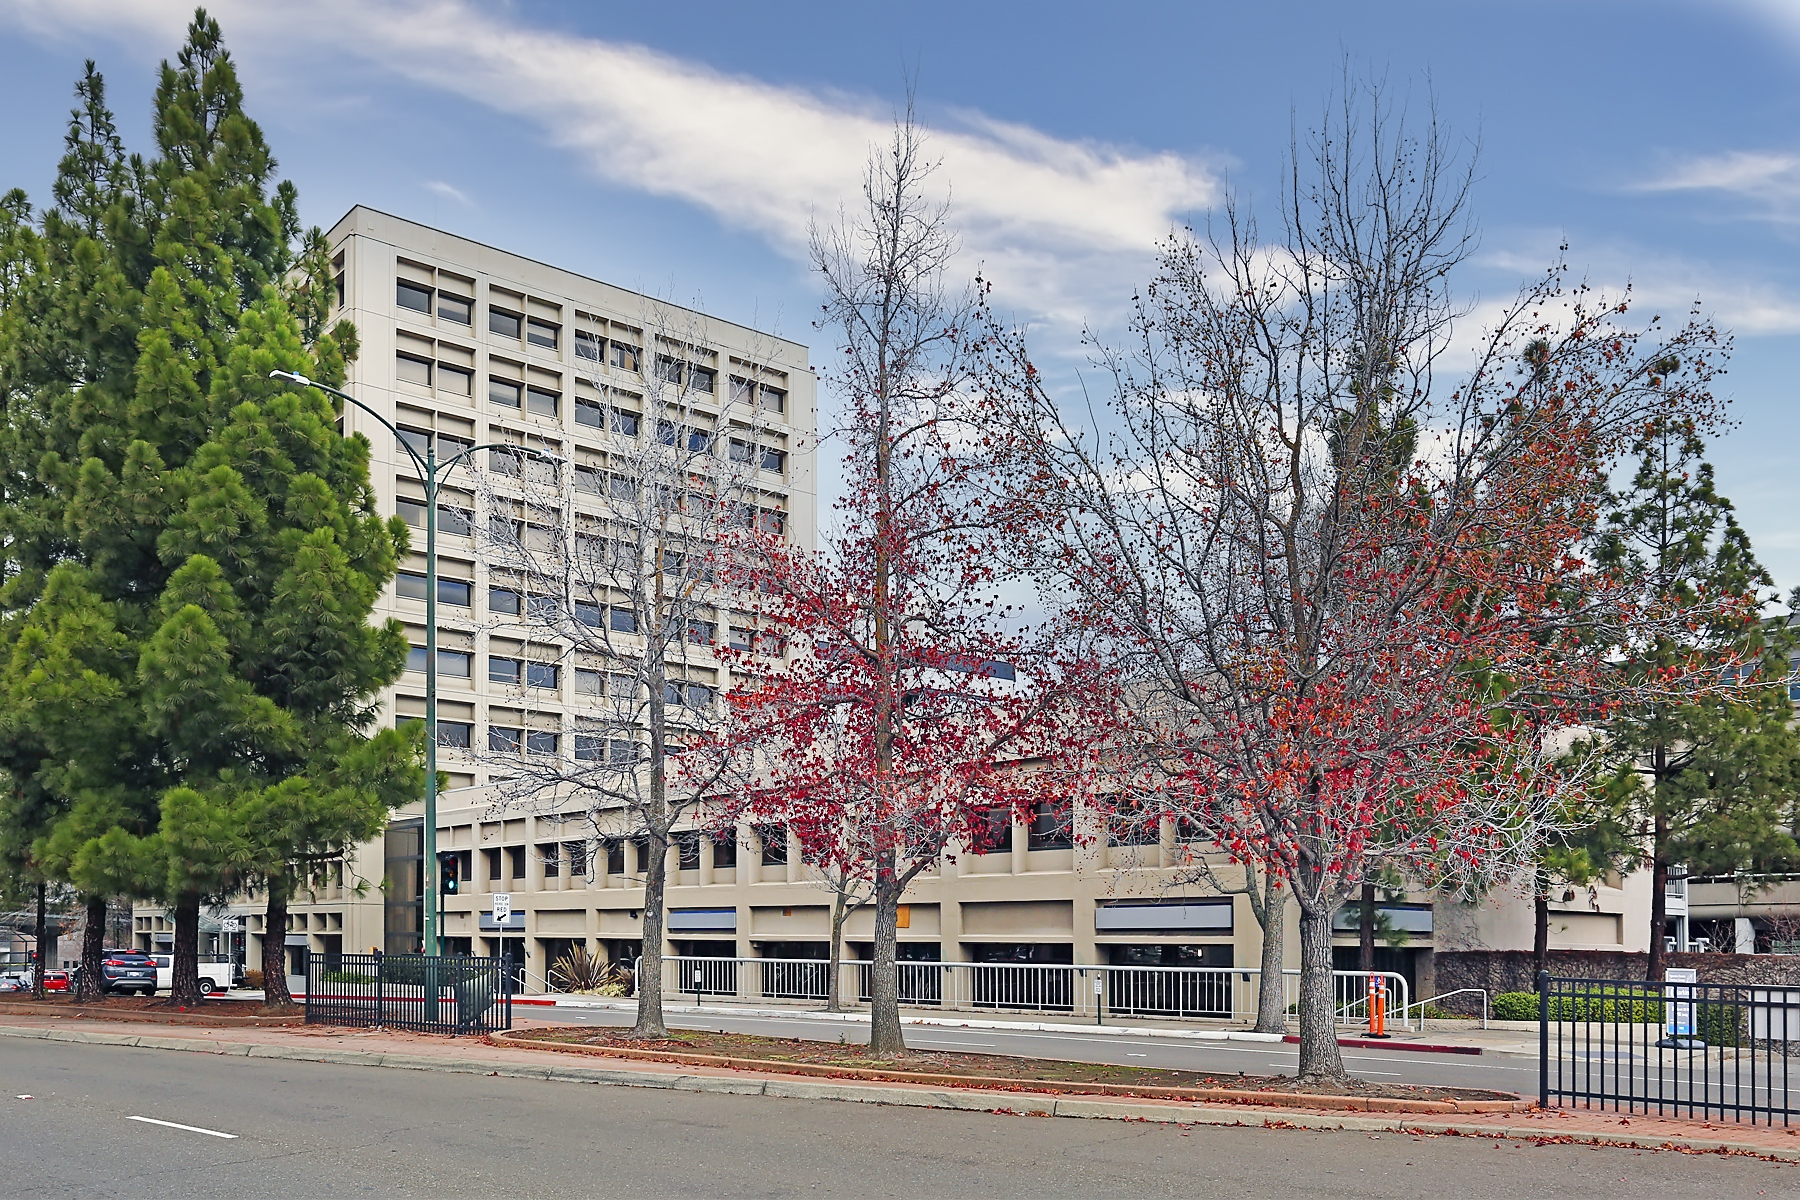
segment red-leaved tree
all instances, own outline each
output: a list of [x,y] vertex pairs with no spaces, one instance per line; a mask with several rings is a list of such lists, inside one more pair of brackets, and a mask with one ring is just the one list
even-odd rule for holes
[[[1134,795],[1133,820],[1170,816],[1233,860],[1281,882],[1301,911],[1300,1075],[1320,1082],[1346,1079],[1333,1028],[1333,914],[1384,869],[1450,894],[1474,895],[1520,875],[1583,772],[1553,766],[1550,732],[1590,719],[1634,689],[1696,687],[1687,668],[1635,682],[1617,672],[1620,648],[1683,616],[1644,608],[1633,583],[1582,558],[1607,468],[1634,430],[1661,411],[1711,412],[1707,383],[1720,347],[1710,327],[1627,329],[1627,306],[1562,288],[1557,272],[1527,289],[1477,337],[1465,334],[1446,282],[1473,242],[1464,212],[1470,175],[1435,125],[1418,137],[1372,93],[1365,110],[1350,94],[1291,166],[1278,239],[1263,242],[1249,217],[1228,207],[1220,236],[1174,238],[1136,310],[1134,348],[1100,358],[1115,385],[1111,408],[1085,430],[1052,400],[1019,335],[991,322],[988,429],[1021,459],[1005,477],[1019,520],[1021,556],[1068,619],[1108,646],[1117,663],[1126,728],[1108,757],[1117,795]],[[1442,382],[1444,355],[1454,347],[1472,365],[1451,387]]]
[[845,452],[846,491],[816,553],[802,553],[765,536],[731,556],[733,580],[752,602],[764,631],[760,650],[740,653],[740,684],[730,696],[734,746],[755,760],[739,811],[720,815],[788,826],[807,859],[837,875],[868,880],[874,903],[871,1054],[903,1053],[896,960],[898,905],[910,881],[942,863],[948,848],[980,843],[998,813],[1010,817],[1047,797],[1066,807],[1081,784],[1074,737],[1081,690],[1069,668],[1013,626],[995,597],[997,560],[984,506],[969,482],[988,460],[966,391],[968,302],[946,296],[942,277],[954,245],[942,210],[922,194],[932,166],[923,157],[920,133],[908,118],[870,162],[861,213],[832,232],[814,231],[812,255],[829,297],[821,324],[837,330],[843,357],[835,378],[844,412],[832,438]]

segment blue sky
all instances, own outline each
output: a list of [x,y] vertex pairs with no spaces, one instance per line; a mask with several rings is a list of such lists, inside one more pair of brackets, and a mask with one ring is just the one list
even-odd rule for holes
[[[911,72],[963,225],[966,268],[985,267],[1006,306],[1033,320],[1041,353],[1075,362],[1080,327],[1113,328],[1161,233],[1206,214],[1227,188],[1272,197],[1292,122],[1308,123],[1349,64],[1421,104],[1434,91],[1443,120],[1481,145],[1480,251],[1461,282],[1470,299],[1502,300],[1567,242],[1575,268],[1608,289],[1632,281],[1642,304],[1676,317],[1697,297],[1738,342],[1724,385],[1737,427],[1712,448],[1722,483],[1781,587],[1800,586],[1800,408],[1794,402],[1800,311],[1800,0],[1276,3],[1254,4],[868,3],[474,3],[467,0],[228,0],[211,5],[240,64],[252,109],[301,194],[304,218],[325,225],[360,202],[810,342],[817,299],[800,254],[807,221],[849,199],[869,141],[880,136]],[[148,148],[148,101],[158,60],[175,52],[192,6],[155,0],[0,0],[0,184],[46,197],[81,59],[98,59],[130,145]]]

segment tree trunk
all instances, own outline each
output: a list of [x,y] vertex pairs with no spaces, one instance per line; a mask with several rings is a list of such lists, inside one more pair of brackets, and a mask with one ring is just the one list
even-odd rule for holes
[[284,874],[271,877],[268,883],[262,946],[262,971],[264,978],[265,1008],[292,1009],[294,1002],[287,983],[286,944],[290,882]]
[[102,964],[104,956],[108,900],[102,895],[90,895],[86,901],[80,968],[77,983],[77,998],[84,1001],[99,999],[102,995]]
[[898,905],[902,889],[890,859],[877,873],[875,900],[873,953],[870,971],[871,1026],[869,1054],[880,1057],[903,1055],[906,1049],[898,1008],[897,965],[897,931]]
[[1359,924],[1359,971],[1366,976],[1375,970],[1376,888],[1372,882],[1364,882],[1361,889]]
[[668,838],[653,834],[648,840],[652,859],[645,867],[645,890],[642,929],[642,948],[637,973],[638,1015],[630,1036],[637,1039],[659,1040],[668,1039],[663,1010],[662,971]]
[[841,1012],[841,998],[840,975],[842,956],[842,928],[847,915],[847,904],[843,892],[839,891],[834,898],[827,984],[827,1012]]
[[1667,921],[1666,891],[1670,873],[1670,864],[1659,855],[1652,860],[1652,892],[1650,916],[1650,939],[1646,975],[1647,981],[1658,982],[1663,979],[1665,967],[1664,939]]
[[202,1005],[203,998],[199,990],[198,965],[198,947],[200,900],[197,893],[189,892],[179,897],[174,908],[171,985],[169,1003],[181,1007]]
[[1534,898],[1534,951],[1533,980],[1548,969],[1548,878],[1540,867],[1537,877]]
[[1310,913],[1303,906],[1300,918],[1301,957],[1299,1077],[1310,1082],[1344,1082],[1348,1080],[1336,1038],[1332,961],[1332,911],[1328,908],[1317,904]]
[[36,962],[33,974],[33,995],[42,1000],[46,995],[45,974],[54,961],[51,951],[54,942],[50,939],[47,906],[47,882],[40,880],[37,886],[35,934],[36,944]]
[[1261,920],[1263,936],[1256,1031],[1266,1033],[1287,1033],[1284,978],[1283,974],[1286,894],[1272,874],[1265,876]]

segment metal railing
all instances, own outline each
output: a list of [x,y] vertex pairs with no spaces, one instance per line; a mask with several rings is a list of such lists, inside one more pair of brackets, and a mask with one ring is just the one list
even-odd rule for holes
[[[1260,969],[1110,965],[937,962],[902,961],[896,964],[901,1005],[961,1011],[995,1011],[1061,1015],[1081,1021],[1130,1016],[1210,1020],[1247,1024],[1256,1020]],[[808,959],[666,956],[663,960],[664,994],[689,996],[700,1002],[823,1002],[827,997],[830,962]],[[1354,1025],[1366,1022],[1367,973],[1333,971],[1334,1011],[1339,1025]],[[847,1003],[869,1003],[872,963],[848,959],[840,964],[840,997]],[[1408,1029],[1409,987],[1403,975],[1381,973]],[[1290,1013],[1298,1011],[1299,971],[1283,971],[1283,1005]]]
[[[1426,1025],[1426,1007],[1438,1001],[1466,994],[1477,994],[1481,996],[1482,1002],[1481,1020],[1484,1031],[1489,1027],[1489,1014],[1490,1010],[1489,993],[1485,988],[1463,988],[1440,994],[1419,1001],[1406,1007],[1419,1009],[1418,1023],[1420,1032],[1424,1032]],[[1404,1021],[1406,1017],[1406,1009],[1398,1010],[1398,1016]]]
[[1800,988],[1553,978],[1540,974],[1540,1104],[1785,1125],[1800,1117],[1800,1092],[1793,1078],[1796,1052],[1800,1052]]
[[390,954],[342,954],[328,967],[319,955],[310,957],[306,975],[305,1022],[455,1034],[485,1033],[511,1028],[512,982],[509,959]]

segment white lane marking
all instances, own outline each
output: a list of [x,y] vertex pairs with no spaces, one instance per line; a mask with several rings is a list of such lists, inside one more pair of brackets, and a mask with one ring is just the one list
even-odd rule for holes
[[961,1042],[941,1041],[925,1039],[911,1039],[914,1044],[949,1046],[960,1048],[971,1047],[979,1047],[992,1048],[995,1044],[979,1042]]
[[236,1139],[239,1135],[135,1115],[131,1115],[127,1119],[186,1131],[199,1133],[226,1139]]
[[1129,1053],[1126,1055],[1129,1057],[1140,1057],[1145,1058],[1149,1057],[1149,1054]]

